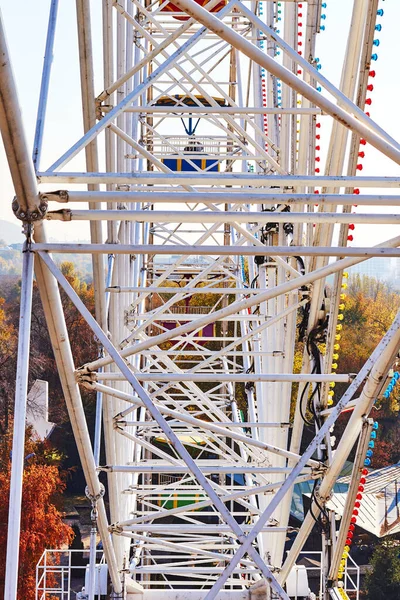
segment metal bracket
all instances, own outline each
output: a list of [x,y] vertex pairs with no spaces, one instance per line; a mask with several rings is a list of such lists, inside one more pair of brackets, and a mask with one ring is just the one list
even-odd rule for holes
[[45,216],[47,212],[48,206],[47,198],[40,195],[39,196],[40,201],[36,210],[24,212],[21,208],[17,197],[15,196],[12,203],[12,209],[15,215],[19,220],[30,223],[36,221],[42,220]]
[[105,494],[105,489],[104,485],[100,483],[100,490],[98,494],[91,494],[90,490],[89,489],[87,485],[85,489],[85,494],[92,504],[92,506],[96,504]]

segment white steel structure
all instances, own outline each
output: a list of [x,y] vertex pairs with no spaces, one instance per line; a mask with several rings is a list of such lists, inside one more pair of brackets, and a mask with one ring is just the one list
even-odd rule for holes
[[[343,270],[372,256],[400,256],[400,236],[370,248],[346,247],[349,224],[358,223],[399,223],[400,196],[379,188],[399,188],[400,178],[356,177],[360,139],[368,143],[399,165],[400,145],[364,113],[375,28],[379,12],[378,0],[355,0],[339,89],[320,74],[314,50],[323,17],[322,1],[173,0],[102,0],[91,7],[102,12],[103,30],[92,32],[89,0],[76,0],[82,99],[84,134],[70,149],[55,148],[53,165],[44,169],[40,163],[58,0],[52,0],[33,160],[29,159],[6,44],[1,35],[0,123],[16,193],[14,212],[25,224],[27,241],[25,246],[6,590],[6,599],[16,600],[16,583],[33,261],[66,401],[107,562],[114,598],[239,599],[254,597],[288,598],[284,584],[317,519],[323,526],[322,597],[342,597],[336,582],[347,531],[336,536],[324,505],[352,447],[360,437],[355,472],[363,465],[366,433],[373,426],[366,418],[400,347],[400,314],[359,374],[333,373]],[[99,360],[75,366],[59,297],[60,285],[88,322],[99,342]],[[50,253],[92,253],[96,311],[93,318],[54,263]],[[293,484],[308,479],[317,481],[311,506],[288,554],[284,554]],[[91,244],[47,243],[47,221],[90,221]],[[95,445],[91,445],[80,395],[81,385],[97,391],[98,415]],[[364,382],[345,433],[333,455],[329,435],[337,417]],[[325,164],[316,175],[316,138],[320,119],[333,124]],[[301,444],[306,410],[316,434],[304,452]],[[355,187],[361,188],[356,204],[376,207],[375,212],[351,214]],[[109,516],[105,508],[98,472],[108,472]],[[301,373],[292,373],[296,341],[304,347]],[[331,403],[334,382],[349,383],[340,402]],[[103,89],[94,89],[94,62],[103,63]],[[107,465],[99,465],[100,428],[104,430]],[[103,36],[103,57],[94,56],[91,38]],[[86,171],[70,171],[70,161],[85,155]],[[329,303],[325,293],[326,276],[334,275]],[[327,353],[322,357],[318,344],[325,339]],[[53,184],[55,191],[40,192],[43,184]],[[391,214],[379,212],[382,205],[394,207]]]

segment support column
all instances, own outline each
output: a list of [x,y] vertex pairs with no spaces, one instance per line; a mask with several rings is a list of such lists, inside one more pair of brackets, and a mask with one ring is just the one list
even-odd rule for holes
[[25,430],[28,378],[30,342],[32,301],[34,255],[26,247],[23,256],[23,263],[18,342],[18,351],[15,398],[11,477],[9,503],[7,551],[5,589],[4,600],[16,600],[17,596],[19,561],[19,551],[22,495],[24,464]]

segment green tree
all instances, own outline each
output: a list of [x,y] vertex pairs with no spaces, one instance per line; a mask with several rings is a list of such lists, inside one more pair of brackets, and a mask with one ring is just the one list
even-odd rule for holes
[[375,549],[371,559],[372,570],[367,573],[365,583],[368,600],[398,600],[400,596],[400,547],[397,542],[390,540],[386,540],[378,545]]

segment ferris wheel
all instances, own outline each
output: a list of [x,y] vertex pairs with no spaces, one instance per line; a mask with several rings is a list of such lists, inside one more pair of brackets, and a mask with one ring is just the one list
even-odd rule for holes
[[[41,165],[47,99],[52,92],[50,72],[59,1],[50,2],[50,17],[32,161],[24,137],[7,49],[2,36],[0,79],[0,123],[16,193],[13,207],[26,232],[20,315],[30,315],[33,263],[66,402],[115,598],[196,600],[294,597],[292,584],[301,552],[316,523],[321,531],[321,598],[346,598],[346,564],[353,535],[354,512],[374,423],[368,415],[399,350],[400,315],[357,375],[338,372],[341,321],[345,303],[346,269],[373,256],[399,256],[400,236],[387,240],[377,247],[347,247],[354,223],[397,223],[397,216],[381,212],[380,206],[399,204],[400,197],[380,190],[398,186],[398,178],[358,175],[360,154],[367,143],[399,165],[400,145],[364,112],[371,81],[376,32],[384,12],[376,0],[354,0],[339,88],[322,75],[315,45],[325,23],[325,2],[213,0],[107,0],[92,6],[89,0],[76,1],[82,110],[74,119],[83,119],[85,133],[66,150],[60,143],[51,166]],[[29,318],[21,321],[11,496],[13,509],[8,544],[6,599],[16,599],[25,399],[29,350]],[[58,289],[62,288],[89,324],[99,344],[99,358],[75,366]],[[52,258],[52,254],[91,254],[96,316],[85,307]],[[352,479],[338,532],[333,511],[326,508],[334,485],[354,445],[358,444]],[[91,243],[50,242],[53,222],[89,221]],[[310,507],[297,530],[289,522],[294,486],[310,481]],[[82,386],[97,393],[96,441],[91,443],[80,392]],[[343,435],[334,445],[332,429],[345,406],[353,412]],[[91,23],[91,11],[102,11],[99,31]],[[322,121],[330,132],[322,152],[320,129]],[[107,510],[99,474],[107,473]],[[347,384],[340,401],[335,396],[335,383]],[[93,50],[92,41],[102,38],[102,56]],[[99,462],[103,434],[106,463]],[[94,598],[94,580],[89,578],[89,598]],[[93,73],[102,70],[101,90]],[[376,206],[375,213],[363,213],[363,206]],[[355,192],[359,211],[352,214]],[[295,352],[302,366],[294,370]]]

